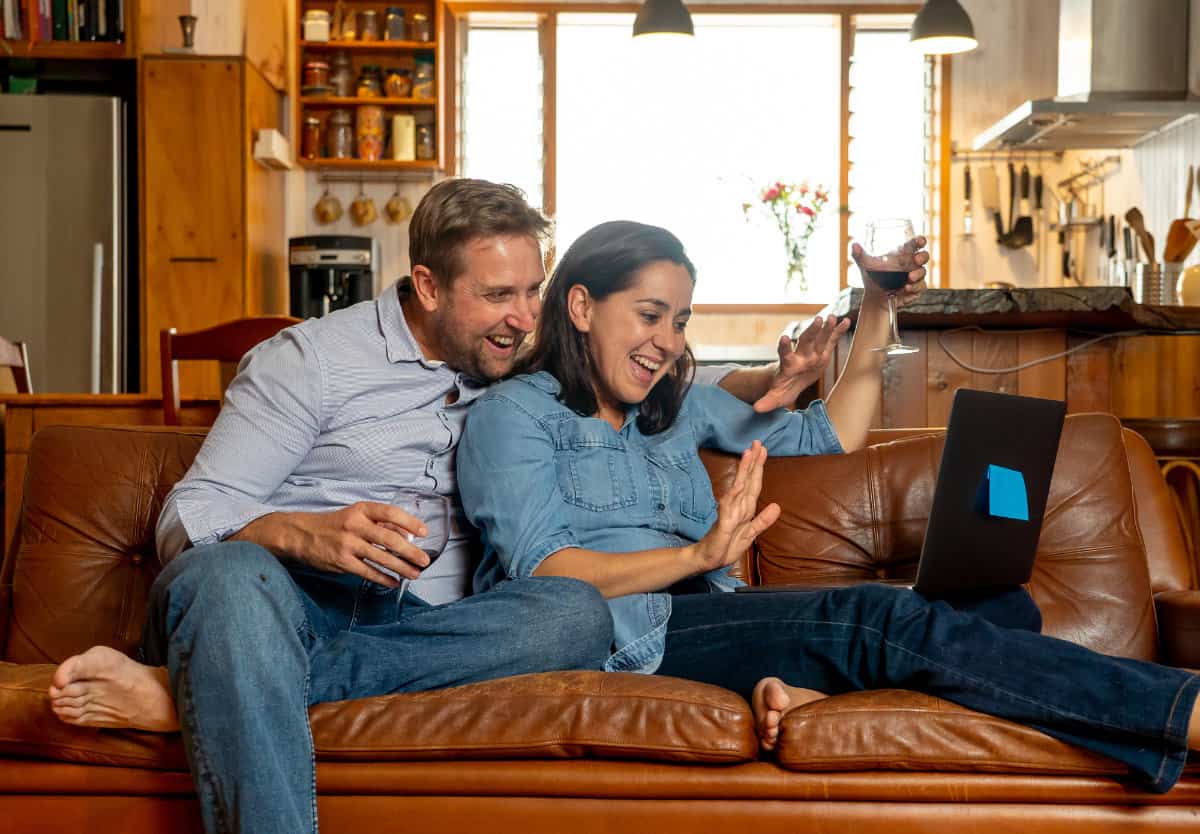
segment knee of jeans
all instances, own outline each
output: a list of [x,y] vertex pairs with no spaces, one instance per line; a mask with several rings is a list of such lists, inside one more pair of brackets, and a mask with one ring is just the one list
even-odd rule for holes
[[545,632],[551,637],[546,650],[555,656],[546,659],[557,669],[600,669],[609,657],[613,641],[613,623],[610,609],[603,595],[590,583],[569,577],[539,577],[535,580],[542,584],[544,592],[539,594],[538,598],[544,610],[538,614],[554,626]]
[[210,617],[222,616],[222,612],[236,613],[252,606],[252,599],[260,599],[264,589],[273,586],[292,594],[287,571],[272,554],[260,546],[249,542],[223,542],[187,550],[169,563],[156,580],[152,596],[170,600],[175,605],[203,602]]

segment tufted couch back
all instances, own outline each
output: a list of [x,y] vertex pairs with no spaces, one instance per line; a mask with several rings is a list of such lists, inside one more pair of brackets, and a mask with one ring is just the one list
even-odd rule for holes
[[[154,527],[164,496],[189,467],[205,436],[203,428],[51,427],[38,432],[31,447],[23,510],[15,543],[0,574],[0,659],[17,663],[54,663],[97,643],[132,651],[140,639],[147,593],[160,567],[154,548]],[[1187,587],[1186,564],[1168,500],[1156,505],[1154,489],[1166,487],[1147,476],[1136,505],[1120,423],[1108,415],[1073,415],[1066,419],[1031,588],[1044,613],[1047,632],[1109,653],[1154,659],[1156,636],[1145,536],[1156,544],[1154,588]],[[751,581],[771,583],[914,576],[941,451],[942,433],[929,429],[847,455],[771,460],[765,477],[763,501],[778,501],[784,509],[780,521],[763,535],[742,569]],[[732,479],[733,457],[704,453],[718,496]]]

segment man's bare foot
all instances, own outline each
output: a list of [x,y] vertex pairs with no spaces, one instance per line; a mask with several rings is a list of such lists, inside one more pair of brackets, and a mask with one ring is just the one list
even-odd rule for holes
[[166,668],[146,666],[107,646],[96,646],[63,662],[55,671],[49,693],[52,709],[63,722],[85,727],[128,728],[158,732],[175,732],[179,727]]
[[789,686],[777,677],[768,677],[759,681],[753,692],[751,704],[760,744],[764,751],[771,751],[776,747],[782,718],[790,711],[805,704],[828,697],[825,693],[810,689]]

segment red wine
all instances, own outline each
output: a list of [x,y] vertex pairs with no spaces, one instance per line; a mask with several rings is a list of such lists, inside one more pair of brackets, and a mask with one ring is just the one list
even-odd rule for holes
[[886,291],[893,292],[904,288],[908,281],[908,271],[882,270],[875,270],[869,269],[865,272],[878,286]]

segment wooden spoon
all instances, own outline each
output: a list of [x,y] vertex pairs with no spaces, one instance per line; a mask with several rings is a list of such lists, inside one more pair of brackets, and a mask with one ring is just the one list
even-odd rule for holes
[[1138,207],[1132,207],[1124,215],[1126,221],[1138,237],[1149,264],[1153,265],[1157,263],[1154,253],[1154,240],[1152,235],[1146,230],[1143,215]]
[[1189,165],[1188,171],[1184,214],[1183,218],[1172,221],[1164,249],[1164,262],[1181,262],[1189,255],[1196,244],[1197,239],[1190,229],[1187,222],[1189,219],[1192,189],[1194,181],[1194,167]]

